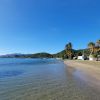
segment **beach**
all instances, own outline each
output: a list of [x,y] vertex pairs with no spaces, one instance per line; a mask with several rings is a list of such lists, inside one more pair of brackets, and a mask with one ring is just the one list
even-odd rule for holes
[[98,61],[99,62],[95,61],[89,61],[75,60],[65,60],[64,62],[67,66],[67,70],[68,70],[77,77],[84,81],[85,82],[90,86],[100,91],[100,62]]

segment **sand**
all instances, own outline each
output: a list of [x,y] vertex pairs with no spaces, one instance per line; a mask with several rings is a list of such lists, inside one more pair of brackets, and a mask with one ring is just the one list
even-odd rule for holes
[[77,76],[75,77],[77,77],[84,81],[89,85],[99,90],[100,90],[100,62],[94,61],[87,61],[73,60],[65,60],[64,62],[67,66],[66,67],[68,70],[71,69],[75,70],[74,71],[74,73],[73,74]]

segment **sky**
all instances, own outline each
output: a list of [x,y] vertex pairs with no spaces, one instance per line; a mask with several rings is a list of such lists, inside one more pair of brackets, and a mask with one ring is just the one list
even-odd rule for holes
[[43,52],[56,53],[64,49],[67,42],[72,42],[74,50],[75,49],[80,49],[87,48],[87,44],[92,41],[94,42],[99,39],[100,39],[100,0],[0,0],[0,54],[19,53],[32,53]]

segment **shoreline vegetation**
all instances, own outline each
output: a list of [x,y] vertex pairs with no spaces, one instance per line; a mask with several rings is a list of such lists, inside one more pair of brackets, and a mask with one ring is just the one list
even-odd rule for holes
[[89,60],[91,58],[96,58],[94,59],[99,60],[100,56],[100,40],[97,40],[96,43],[90,42],[87,44],[87,48],[85,49],[81,49],[77,50],[73,49],[73,46],[71,42],[70,42],[65,45],[65,49],[60,52],[56,53],[57,54],[52,54],[44,52],[32,54],[17,54],[19,53],[13,54],[1,55],[0,58],[55,58],[70,59],[78,59],[78,56],[82,56],[84,60]]
[[64,60],[64,64],[65,64],[67,69],[70,69],[70,71],[74,70],[75,71],[71,74],[75,74],[73,75],[79,78],[88,84],[88,85],[93,87],[100,91],[100,62],[94,61],[89,61],[75,60]]

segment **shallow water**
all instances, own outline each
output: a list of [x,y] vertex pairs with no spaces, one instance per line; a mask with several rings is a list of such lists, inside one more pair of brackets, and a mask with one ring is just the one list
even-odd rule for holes
[[89,86],[83,81],[73,74],[75,71],[72,69],[70,69],[66,68],[63,62],[58,60],[52,59],[11,59],[10,58],[8,59],[2,58],[4,59],[0,59],[0,100],[100,100],[100,92],[96,90],[96,89]]

